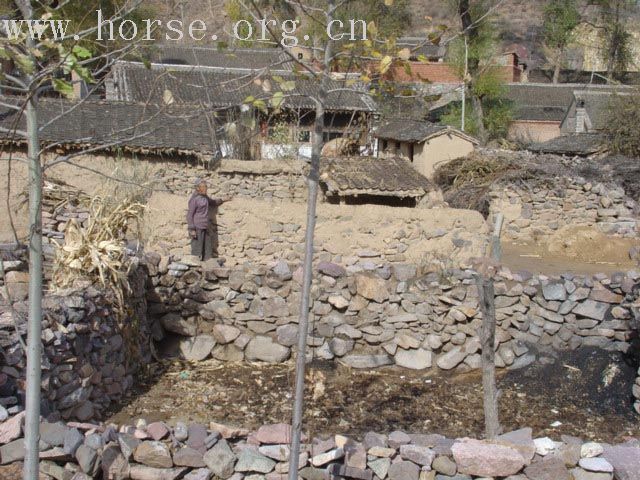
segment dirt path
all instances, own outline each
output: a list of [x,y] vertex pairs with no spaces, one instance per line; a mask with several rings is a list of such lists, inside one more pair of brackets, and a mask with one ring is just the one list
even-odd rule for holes
[[[400,429],[411,432],[441,433],[452,437],[482,435],[483,426],[481,378],[478,374],[443,376],[432,373],[417,373],[393,368],[365,372],[329,366],[312,368],[308,379],[313,386],[307,394],[305,423],[313,434],[346,433],[357,437],[368,431],[389,432]],[[552,357],[545,357],[547,364],[501,374],[500,387],[503,391],[501,418],[507,431],[530,425],[536,435],[547,435],[557,438],[563,433],[601,441],[619,441],[628,436],[640,436],[640,423],[632,411],[631,388],[635,375],[634,366],[625,364],[618,354],[586,349],[576,354],[563,356],[552,363]],[[212,361],[193,366],[179,362],[168,361],[155,367],[131,400],[114,411],[109,420],[120,424],[142,417],[148,420],[219,422],[255,428],[264,423],[290,421],[293,369],[291,365],[270,366],[241,364],[220,365]],[[610,384],[604,385],[602,376],[605,371],[612,373]],[[560,426],[552,427],[553,422],[561,422]]]

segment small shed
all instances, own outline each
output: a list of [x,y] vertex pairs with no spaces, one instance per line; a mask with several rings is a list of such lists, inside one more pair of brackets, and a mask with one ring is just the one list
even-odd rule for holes
[[455,128],[424,121],[398,118],[390,120],[377,128],[374,133],[378,143],[378,157],[398,156],[405,159],[419,172],[428,178],[432,178],[436,167],[443,163],[466,156],[473,152],[478,143],[476,139]]
[[411,167],[407,161],[398,157],[389,157],[383,158],[354,156],[351,157],[322,158],[320,183],[326,200],[331,203],[354,204],[380,204],[394,206],[416,207],[425,196],[438,191],[431,181]]

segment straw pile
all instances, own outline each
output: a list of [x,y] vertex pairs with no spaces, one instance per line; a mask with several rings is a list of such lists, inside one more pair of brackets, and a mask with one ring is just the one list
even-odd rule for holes
[[115,294],[118,309],[125,316],[125,296],[130,290],[127,277],[129,268],[124,240],[131,223],[141,219],[145,206],[128,198],[114,202],[101,197],[93,197],[88,206],[89,218],[84,227],[79,226],[75,219],[70,220],[65,230],[64,243],[57,248],[52,279],[52,287],[59,289],[70,288],[79,281],[90,281],[110,290]]

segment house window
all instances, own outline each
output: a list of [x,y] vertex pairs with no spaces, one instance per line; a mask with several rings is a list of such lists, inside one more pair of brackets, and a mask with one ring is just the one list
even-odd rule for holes
[[298,132],[298,142],[305,143],[306,143],[310,142],[311,136],[311,132],[307,130],[302,130]]
[[400,147],[401,149],[400,142],[396,141],[395,144],[395,149],[394,153],[397,154],[400,152]]
[[387,140],[382,140],[381,143],[381,150],[385,152],[388,146]]

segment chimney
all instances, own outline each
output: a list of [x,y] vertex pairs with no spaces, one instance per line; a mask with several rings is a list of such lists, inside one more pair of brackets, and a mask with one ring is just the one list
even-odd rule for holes
[[586,130],[587,116],[584,99],[578,99],[576,103],[576,124],[575,133],[585,133]]

